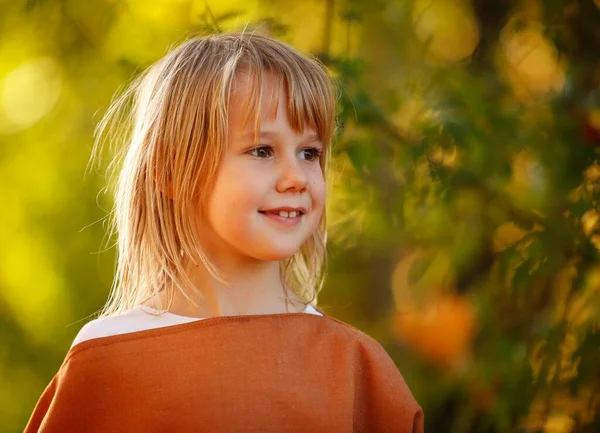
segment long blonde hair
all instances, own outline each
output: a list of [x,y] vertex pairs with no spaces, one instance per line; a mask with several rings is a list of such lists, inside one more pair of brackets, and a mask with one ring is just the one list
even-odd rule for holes
[[[289,46],[268,36],[241,32],[191,38],[178,46],[145,70],[115,98],[96,129],[96,140],[90,161],[100,160],[104,143],[109,143],[115,155],[107,170],[114,190],[114,206],[110,214],[109,243],[116,233],[117,254],[116,271],[108,301],[99,313],[100,317],[123,313],[153,297],[168,287],[173,287],[193,303],[189,294],[194,288],[185,271],[186,258],[194,262],[200,261],[215,279],[226,284],[226,277],[204,253],[195,225],[197,205],[205,201],[226,145],[228,111],[232,82],[238,72],[245,71],[253,80],[253,94],[248,113],[256,113],[254,121],[258,127],[264,75],[269,73],[282,81],[287,92],[290,123],[299,132],[308,126],[316,131],[323,143],[321,167],[327,180],[331,143],[335,128],[335,91],[325,67],[317,60],[303,55]],[[282,283],[293,290],[302,302],[315,304],[325,278],[327,260],[326,247],[326,214],[324,210],[317,229],[294,256],[280,262]]]

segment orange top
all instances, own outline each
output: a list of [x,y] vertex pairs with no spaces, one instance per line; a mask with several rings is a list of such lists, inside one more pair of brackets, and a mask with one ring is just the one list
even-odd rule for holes
[[251,432],[389,432],[423,433],[423,414],[391,358],[375,340],[349,325],[330,317],[298,313],[218,317],[182,324],[83,341],[70,349],[58,372],[42,394],[25,429],[25,433],[166,431]]

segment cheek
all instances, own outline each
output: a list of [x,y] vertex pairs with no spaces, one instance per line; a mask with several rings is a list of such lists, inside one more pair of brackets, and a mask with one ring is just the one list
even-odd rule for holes
[[239,167],[232,166],[230,167],[223,167],[218,176],[211,196],[210,207],[210,216],[211,220],[215,226],[229,223],[240,224],[247,219],[248,214],[252,212],[257,212],[260,205],[260,197],[264,196],[263,188],[259,183],[260,178],[254,173]]
[[326,198],[326,188],[323,175],[320,171],[310,178],[309,184],[309,188],[312,206],[313,210],[317,211],[320,217],[325,204]]

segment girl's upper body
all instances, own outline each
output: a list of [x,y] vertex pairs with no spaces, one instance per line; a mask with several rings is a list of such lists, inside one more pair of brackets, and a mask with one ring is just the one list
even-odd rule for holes
[[144,71],[109,109],[99,128],[113,143],[124,142],[110,168],[117,174],[112,229],[117,236],[118,256],[116,274],[111,296],[99,318],[82,327],[58,372],[42,394],[25,432],[104,431],[379,431],[422,432],[423,414],[391,358],[377,342],[354,328],[312,308],[323,283],[326,260],[326,177],[335,122],[335,92],[323,66],[279,41],[253,33],[229,33],[188,40]]
[[[58,372],[42,395],[24,432],[129,432],[133,431],[222,432],[392,432],[423,433],[423,414],[394,363],[376,341],[352,327],[321,313],[309,306],[305,312],[257,315],[225,316],[202,319],[170,315],[152,316],[142,306],[121,317],[97,319],[84,326]],[[152,319],[165,320],[161,324],[153,323]]]

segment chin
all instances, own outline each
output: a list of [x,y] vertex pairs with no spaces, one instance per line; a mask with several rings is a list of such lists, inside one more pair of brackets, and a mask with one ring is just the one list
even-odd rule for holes
[[299,250],[298,246],[297,248],[290,248],[288,249],[284,248],[280,248],[264,249],[261,253],[257,258],[267,261],[279,261],[288,259],[295,255]]

